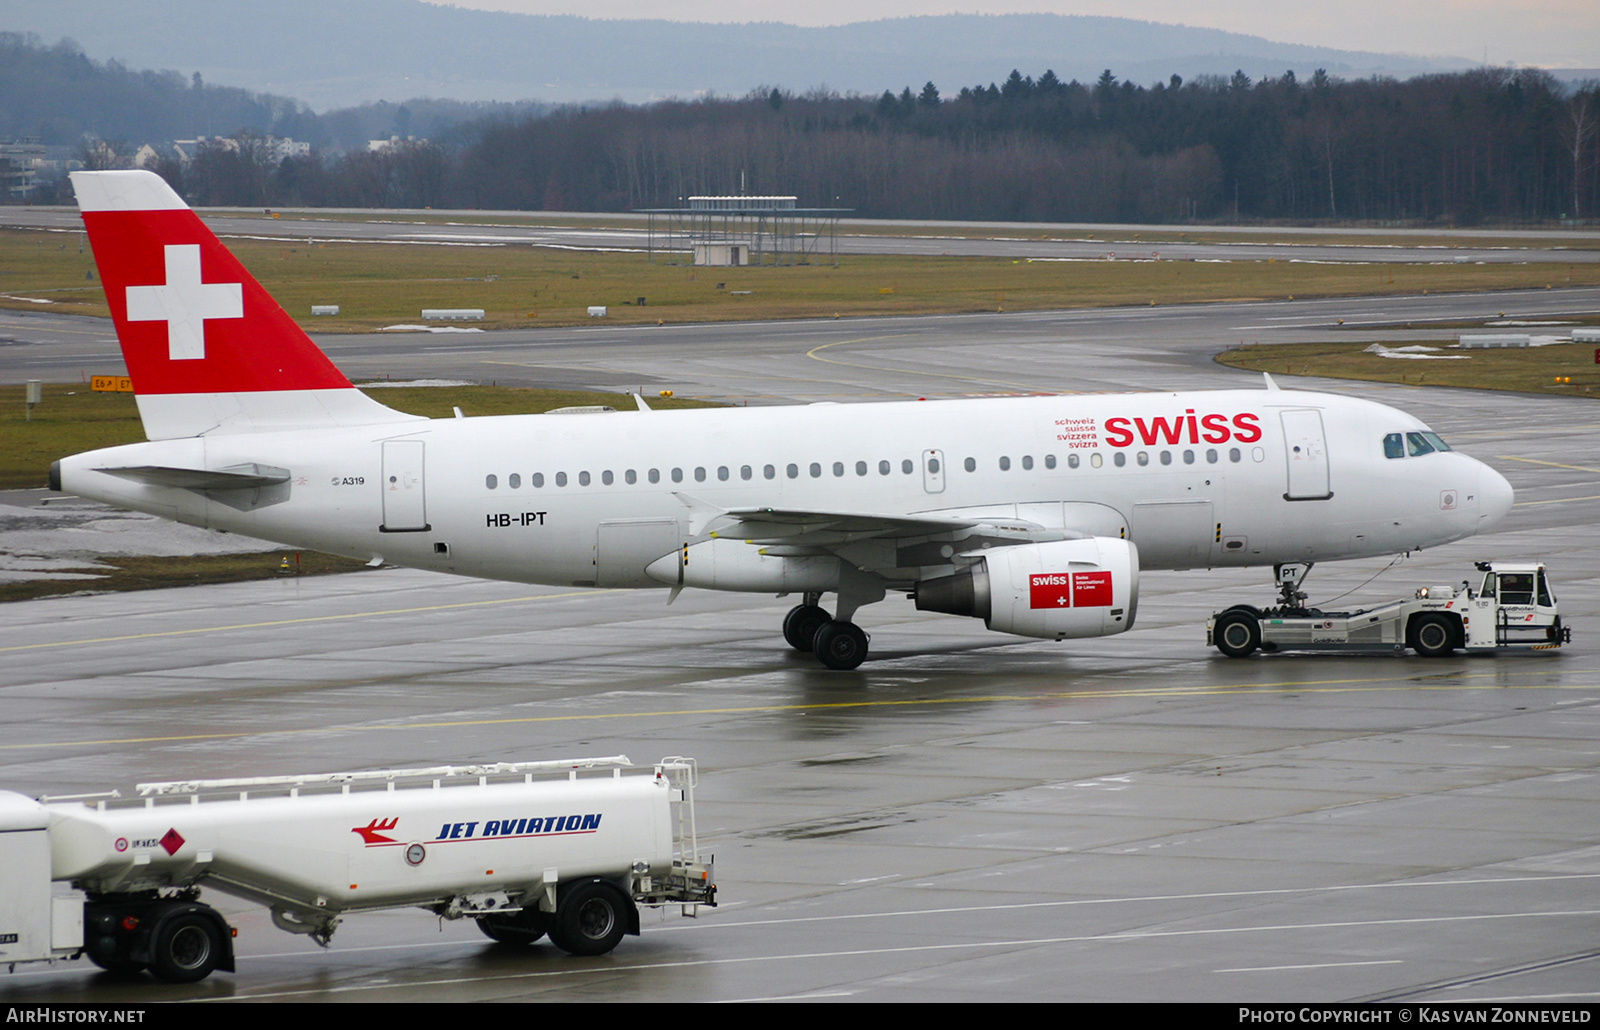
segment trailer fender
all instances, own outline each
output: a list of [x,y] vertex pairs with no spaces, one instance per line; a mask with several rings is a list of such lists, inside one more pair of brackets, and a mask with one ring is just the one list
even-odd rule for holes
[[195,982],[217,969],[234,972],[233,930],[214,908],[198,901],[161,899],[152,901],[91,902],[88,908],[109,917],[114,935],[131,934],[112,951],[101,956],[114,964],[110,966],[96,958],[97,963],[108,968],[149,969],[160,979],[170,982]]

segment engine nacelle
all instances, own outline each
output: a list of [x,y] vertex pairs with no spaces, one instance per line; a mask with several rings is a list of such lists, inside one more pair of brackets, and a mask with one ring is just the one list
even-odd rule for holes
[[982,551],[973,564],[951,576],[919,582],[914,600],[918,609],[983,618],[990,630],[1048,639],[1062,639],[1110,635],[1130,629],[1135,621],[1138,593],[1138,553],[1131,541],[1104,537],[1007,546]]

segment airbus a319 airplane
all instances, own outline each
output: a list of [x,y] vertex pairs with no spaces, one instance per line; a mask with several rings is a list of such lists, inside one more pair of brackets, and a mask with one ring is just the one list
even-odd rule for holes
[[[869,649],[855,612],[893,590],[909,593],[919,609],[980,618],[994,631],[1055,640],[1123,633],[1136,621],[1140,570],[1264,566],[1393,554],[1467,538],[1508,512],[1513,490],[1495,470],[1450,448],[1422,422],[1389,406],[1335,395],[1279,390],[1160,393],[662,411],[551,414],[431,420],[391,410],[356,389],[159,176],[117,170],[72,176],[149,441],[65,457],[52,468],[52,488],[167,518],[305,548],[461,575],[559,585],[714,589],[804,596],[782,625],[787,643],[838,670],[858,667]],[[818,604],[825,593],[837,599],[831,615]]]

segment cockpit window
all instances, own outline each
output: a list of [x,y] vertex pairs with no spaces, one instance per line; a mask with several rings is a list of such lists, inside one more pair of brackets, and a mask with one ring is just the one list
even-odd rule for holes
[[1438,435],[1430,431],[1392,433],[1385,435],[1383,442],[1385,457],[1391,459],[1412,456],[1418,456],[1435,452],[1448,452],[1453,449]]
[[1534,576],[1530,573],[1503,573],[1499,575],[1500,601],[1502,605],[1532,605],[1534,596]]

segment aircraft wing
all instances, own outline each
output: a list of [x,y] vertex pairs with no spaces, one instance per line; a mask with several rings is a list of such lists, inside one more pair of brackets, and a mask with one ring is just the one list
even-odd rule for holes
[[1084,534],[1048,528],[1025,520],[944,516],[931,514],[897,514],[760,507],[729,509],[709,522],[707,536],[720,539],[739,540],[774,556],[836,554],[863,568],[886,571],[911,565],[944,564],[951,552],[1077,537]]

